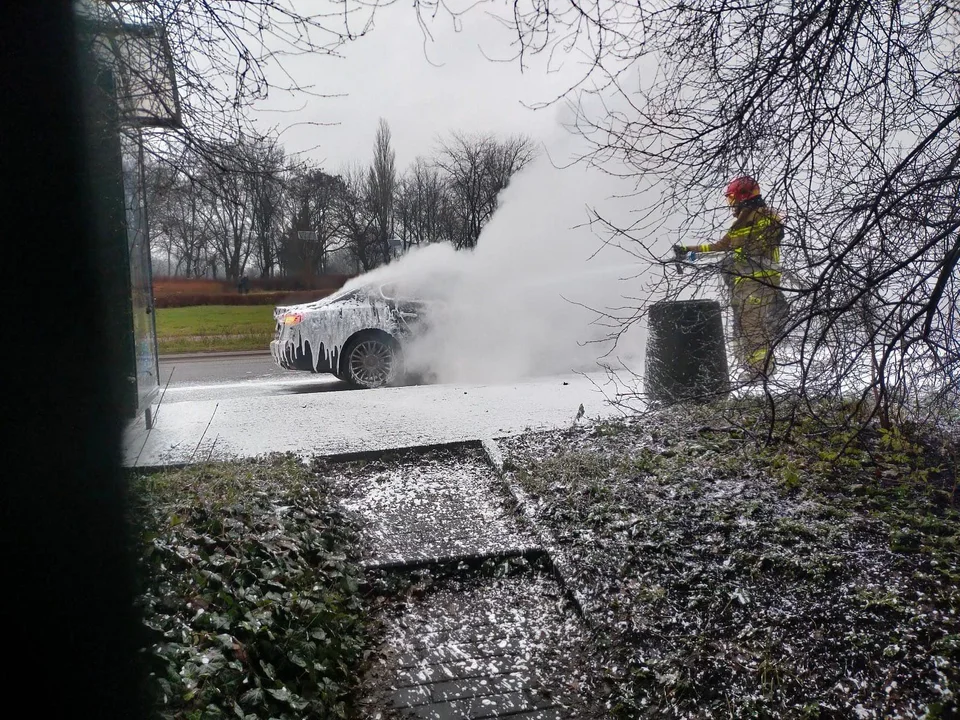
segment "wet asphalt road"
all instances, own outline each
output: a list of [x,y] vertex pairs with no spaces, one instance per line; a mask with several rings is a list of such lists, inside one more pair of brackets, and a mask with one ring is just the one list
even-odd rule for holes
[[166,357],[160,360],[160,384],[161,392],[166,387],[163,403],[199,400],[237,398],[270,395],[303,394],[352,390],[349,386],[330,375],[285,370],[277,366],[268,354],[239,354],[233,355]]
[[246,354],[226,355],[220,354],[201,356],[196,355],[182,356],[163,356],[160,361],[161,386],[166,383],[172,371],[174,383],[197,383],[224,382],[268,378],[281,378],[291,374],[278,367],[268,353],[250,353]]

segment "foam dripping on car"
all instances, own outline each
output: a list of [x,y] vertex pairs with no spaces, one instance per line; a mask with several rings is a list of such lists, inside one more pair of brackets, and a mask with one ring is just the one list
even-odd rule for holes
[[401,330],[393,308],[386,302],[376,302],[374,298],[367,296],[356,296],[351,298],[344,298],[339,301],[341,305],[336,311],[328,308],[326,312],[305,312],[303,320],[295,329],[294,342],[302,352],[306,341],[309,347],[313,369],[317,370],[322,359],[328,366],[336,361],[349,338],[363,330],[378,329],[396,336]]

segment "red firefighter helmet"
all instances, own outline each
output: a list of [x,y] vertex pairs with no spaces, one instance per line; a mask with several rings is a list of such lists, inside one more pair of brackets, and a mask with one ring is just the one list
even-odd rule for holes
[[726,196],[728,204],[733,205],[738,205],[751,199],[760,196],[760,187],[756,180],[749,176],[744,176],[733,179],[728,185],[726,191]]

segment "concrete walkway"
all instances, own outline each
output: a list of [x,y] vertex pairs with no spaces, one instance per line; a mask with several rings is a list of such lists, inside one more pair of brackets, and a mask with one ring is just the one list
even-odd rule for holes
[[130,427],[125,442],[124,463],[128,466],[155,466],[230,457],[248,457],[273,452],[291,452],[307,455],[324,455],[436,444],[510,435],[532,430],[562,427],[573,422],[582,403],[586,419],[607,416],[616,413],[596,386],[607,379],[600,373],[590,376],[572,375],[499,385],[430,385],[373,390],[300,394],[281,387],[273,394],[190,401],[189,386],[176,392],[177,402],[163,402],[157,411],[154,429],[147,431],[141,420]]
[[565,593],[553,578],[515,563],[513,575],[503,576],[498,572],[449,577],[449,569],[485,560],[507,572],[511,559],[543,556],[543,550],[509,505],[508,496],[482,448],[464,446],[386,455],[373,461],[327,462],[322,475],[331,478],[345,512],[360,526],[361,550],[368,571],[417,572],[430,579],[435,569],[440,578],[402,605],[402,613],[386,618],[386,631],[376,661],[362,683],[367,693],[361,704],[363,717],[405,717],[434,719],[507,717],[522,720],[601,717],[590,701],[579,694],[588,643],[586,630],[567,602]]

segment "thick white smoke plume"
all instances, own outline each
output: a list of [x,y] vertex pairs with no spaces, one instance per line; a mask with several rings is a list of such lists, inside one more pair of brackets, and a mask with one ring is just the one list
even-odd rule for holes
[[617,247],[604,247],[602,234],[588,226],[588,208],[597,208],[604,216],[626,224],[638,200],[618,197],[631,190],[622,181],[581,166],[559,169],[545,155],[515,176],[500,197],[500,208],[482,233],[475,251],[457,251],[443,244],[413,250],[399,260],[352,281],[356,285],[396,282],[397,297],[423,298],[430,303],[429,330],[405,348],[407,369],[424,372],[440,382],[504,382],[530,376],[594,370],[603,365],[640,370],[644,336],[641,326],[634,327],[614,342],[612,337],[620,323],[602,315],[628,316],[645,284],[642,275],[651,270]]

